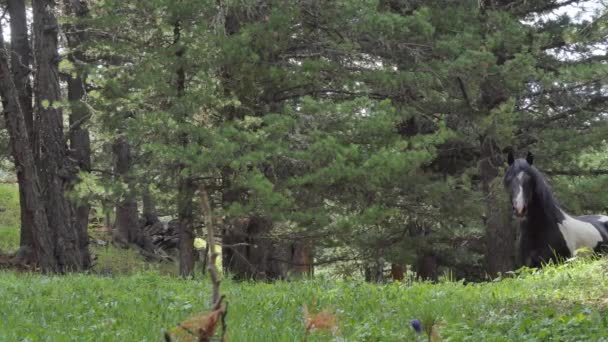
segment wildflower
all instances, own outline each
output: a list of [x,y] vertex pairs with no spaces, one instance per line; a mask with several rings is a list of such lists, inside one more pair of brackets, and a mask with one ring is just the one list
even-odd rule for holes
[[413,329],[417,334],[421,334],[422,332],[422,325],[421,321],[417,319],[414,319],[410,321],[410,324]]

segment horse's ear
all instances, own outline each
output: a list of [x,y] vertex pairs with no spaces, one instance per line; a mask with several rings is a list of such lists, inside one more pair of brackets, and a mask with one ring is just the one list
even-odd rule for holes
[[512,152],[510,150],[508,153],[508,165],[511,166],[514,162],[514,157]]
[[533,163],[534,157],[532,153],[530,152],[528,152],[526,158],[526,162],[527,160],[528,164],[532,165]]

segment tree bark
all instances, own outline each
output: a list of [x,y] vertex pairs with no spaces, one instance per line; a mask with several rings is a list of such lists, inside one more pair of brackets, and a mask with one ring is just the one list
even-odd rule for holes
[[[179,235],[179,269],[181,277],[187,277],[194,274],[194,264],[195,260],[194,245],[194,205],[193,200],[196,185],[194,181],[187,173],[186,166],[182,163],[178,169],[178,213]],[[186,83],[185,71],[181,63],[183,58],[184,48],[181,44],[181,25],[179,19],[174,22],[174,42],[175,54],[178,66],[176,70],[176,93],[178,100],[183,97],[186,87]],[[182,133],[179,137],[179,141],[184,148],[189,144],[189,138],[187,133]],[[179,121],[183,123],[187,113],[178,113]],[[211,255],[216,251],[210,250]]]
[[143,212],[143,216],[145,221],[145,226],[152,225],[159,222],[158,216],[154,199],[152,196],[148,185],[145,185],[142,191]]
[[10,60],[14,83],[17,90],[19,101],[24,118],[29,139],[32,144],[33,130],[34,125],[33,120],[32,93],[32,88],[30,79],[31,61],[32,60],[28,31],[25,3],[23,0],[8,0],[7,3],[10,16],[11,40],[11,50],[12,56]]
[[34,53],[35,71],[34,86],[36,134],[35,149],[41,186],[49,225],[56,237],[55,254],[61,271],[75,271],[83,269],[83,256],[80,247],[80,237],[73,225],[73,216],[70,204],[65,195],[65,191],[74,177],[74,172],[68,156],[68,151],[63,131],[63,119],[61,110],[57,107],[61,100],[60,93],[58,63],[60,58],[58,52],[58,33],[59,27],[54,14],[54,1],[48,0],[32,0],[33,11]]
[[[193,199],[195,192],[195,183],[188,177],[180,179],[178,186],[178,210],[179,232],[179,269],[181,277],[187,277],[193,274],[195,257],[194,248],[194,204]],[[210,253],[214,253],[214,251],[210,251]]]
[[417,277],[424,280],[438,281],[438,261],[436,256],[431,252],[422,252],[418,257],[416,264],[416,269]]
[[[257,246],[252,246],[247,237],[247,227],[250,219],[242,218],[240,219],[233,219],[231,223],[224,226],[222,232],[222,264],[225,272],[233,274],[238,279],[249,279],[255,276],[256,272],[255,266],[251,264],[247,257],[249,249]],[[223,197],[223,202],[224,206],[230,203],[226,198],[226,192]]]
[[376,258],[373,263],[368,264],[365,268],[364,273],[365,281],[369,282],[382,283],[385,281],[384,272],[384,262],[382,258]]
[[403,281],[405,277],[405,274],[403,265],[399,264],[392,263],[391,266],[391,276],[394,281]]
[[507,204],[500,198],[503,194],[497,186],[493,186],[495,180],[500,174],[499,166],[502,165],[499,151],[496,147],[493,140],[489,137],[484,137],[482,141],[481,151],[482,157],[479,167],[486,211],[485,260],[487,273],[494,276],[500,272],[504,272],[513,270],[515,263],[515,253],[516,231],[512,226],[511,212],[507,209]]
[[312,249],[310,243],[302,242],[294,242],[291,247],[292,265],[291,272],[297,275],[308,276],[313,276],[312,253]]
[[31,223],[33,254],[34,259],[44,272],[59,272],[59,266],[55,257],[55,253],[53,232],[49,226],[44,205],[41,200],[41,192],[33,154],[27,132],[27,127],[23,112],[21,108],[17,89],[11,77],[11,71],[9,65],[9,56],[4,45],[2,29],[0,25],[0,93],[2,97],[5,118],[11,142],[12,152],[18,176],[23,185],[19,190],[24,192],[24,202],[22,207]]
[[132,157],[130,144],[123,135],[119,135],[114,143],[112,148],[114,156],[114,168],[118,179],[126,185],[126,190],[116,206],[115,229],[123,243],[129,244],[133,243],[142,246],[141,236],[138,225],[138,214],[136,198],[134,192],[133,182],[130,174],[132,170]]
[[[89,111],[82,101],[84,97],[86,88],[84,80],[86,76],[78,66],[76,76],[70,74],[67,76],[68,98],[70,105],[71,112],[69,117],[70,129],[68,133],[70,141],[70,152],[78,167],[81,172],[90,172],[91,168],[91,150],[89,132],[83,125],[90,115]],[[86,201],[78,203],[73,203],[74,219],[74,225],[79,237],[79,245],[83,258],[83,267],[86,269],[90,267],[91,262],[88,251],[89,240],[88,237],[88,228],[90,208],[90,204]],[[84,28],[79,26],[65,25],[66,36],[70,52],[67,57],[75,66],[84,59],[79,47],[84,38]],[[80,18],[87,16],[88,10],[85,3],[80,1],[64,0],[65,13]]]
[[[32,89],[30,79],[31,57],[31,51],[29,43],[26,15],[25,2],[20,0],[8,0],[7,3],[10,16],[11,40],[11,56],[10,61],[11,69],[21,111],[24,117],[27,134],[31,149],[33,139],[33,122]],[[20,178],[18,173],[18,180],[20,200],[21,216],[20,245],[22,251],[32,250],[32,233],[33,217],[29,216],[25,207],[27,200],[25,197],[28,192],[24,190],[25,184],[25,180]]]
[[289,273],[297,275],[312,275],[313,269],[312,263],[311,250],[308,244],[296,242],[290,244],[283,241],[276,241],[272,238],[273,222],[269,219],[259,216],[250,216],[252,217],[234,219],[231,224],[224,227],[223,236],[222,260],[225,271],[233,274],[236,279],[243,280],[267,280],[286,279]]

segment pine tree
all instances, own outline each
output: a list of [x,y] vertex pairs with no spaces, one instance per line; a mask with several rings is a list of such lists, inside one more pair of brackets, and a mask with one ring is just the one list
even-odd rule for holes
[[[468,277],[482,277],[479,255],[485,254],[485,271],[492,273],[513,269],[516,232],[501,186],[503,155],[508,150],[520,152],[533,148],[548,170],[563,174],[581,160],[564,148],[578,148],[594,154],[606,148],[598,137],[605,135],[605,97],[601,89],[606,76],[603,58],[588,51],[605,36],[599,13],[591,22],[576,23],[563,16],[532,22],[534,18],[565,5],[557,1],[321,1],[317,2],[269,1],[172,2],[157,0],[136,5],[129,1],[105,1],[94,6],[92,24],[105,34],[90,44],[88,54],[102,65],[91,78],[98,90],[92,103],[102,114],[102,129],[112,133],[118,126],[143,157],[133,172],[135,179],[146,173],[145,187],[151,179],[173,197],[171,210],[181,218],[183,276],[192,272],[192,239],[199,214],[193,202],[196,185],[203,182],[210,191],[216,216],[223,217],[224,265],[239,276],[279,278],[299,267],[309,270],[311,255],[320,263],[349,259],[368,266],[369,278],[382,279],[384,262],[415,265],[422,277],[437,278],[440,266],[455,268]],[[557,52],[570,49],[581,55],[575,60],[564,60]]]

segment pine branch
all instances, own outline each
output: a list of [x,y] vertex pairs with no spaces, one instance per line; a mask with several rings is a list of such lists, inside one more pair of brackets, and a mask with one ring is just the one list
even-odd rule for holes
[[581,106],[576,107],[537,121],[529,123],[529,127],[538,128],[546,127],[551,123],[565,119],[573,115],[584,111],[597,110],[600,106],[608,104],[608,96],[596,96],[592,98],[585,104]]
[[602,169],[580,170],[561,170],[543,170],[543,174],[544,173],[550,176],[569,176],[578,177],[595,176],[608,175],[608,169]]
[[366,96],[375,99],[386,99],[391,97],[384,94],[373,92],[359,92],[349,91],[337,89],[329,89],[317,89],[305,90],[282,96],[273,99],[278,102],[301,97],[309,95],[318,96],[324,96],[328,98],[348,98]]

